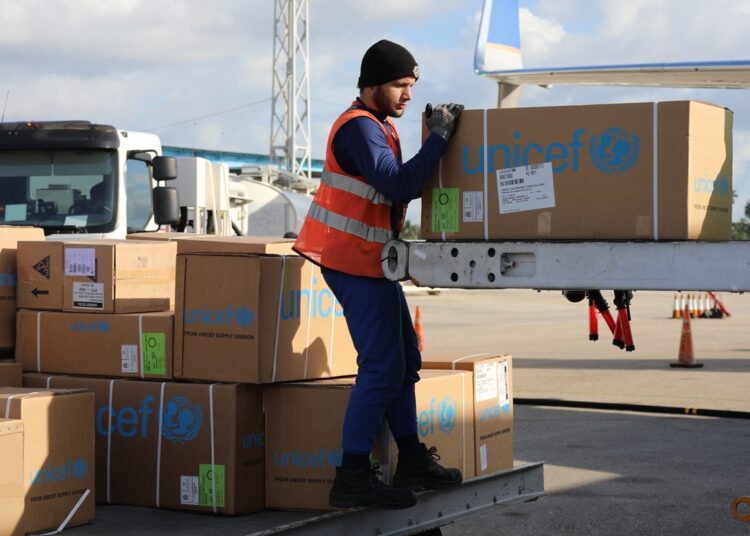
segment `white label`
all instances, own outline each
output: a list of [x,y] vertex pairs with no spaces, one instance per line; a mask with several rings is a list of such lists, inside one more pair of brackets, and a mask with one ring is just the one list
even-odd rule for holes
[[139,366],[138,353],[138,345],[121,345],[121,372],[126,373],[138,373]]
[[542,164],[535,164],[522,167],[509,168],[497,171],[497,182],[500,214],[504,214],[555,207],[555,200],[552,164],[547,162]]
[[484,212],[483,191],[465,191],[463,194],[463,222],[481,222],[484,218]]
[[488,467],[487,452],[486,444],[482,444],[480,447],[480,469],[481,471],[485,471]]
[[500,407],[510,403],[509,394],[508,367],[508,363],[507,362],[500,363],[497,370],[497,383],[499,390],[498,396]]
[[87,224],[88,215],[82,214],[84,215],[69,215],[65,217],[64,224],[66,226],[85,227]]
[[475,396],[476,402],[481,402],[498,398],[498,379],[497,362],[491,362],[489,363],[480,364],[475,367]]
[[199,476],[180,476],[180,503],[183,505],[199,505]]
[[73,307],[88,309],[103,309],[104,305],[104,283],[82,282],[73,282],[72,303]]
[[93,248],[65,248],[65,276],[87,276],[96,277],[95,252]]

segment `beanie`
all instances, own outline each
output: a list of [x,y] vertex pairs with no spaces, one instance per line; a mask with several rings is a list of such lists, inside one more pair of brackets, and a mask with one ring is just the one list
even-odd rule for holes
[[363,56],[358,84],[358,89],[382,84],[405,77],[419,78],[419,68],[412,54],[404,47],[388,40],[381,40],[370,47]]

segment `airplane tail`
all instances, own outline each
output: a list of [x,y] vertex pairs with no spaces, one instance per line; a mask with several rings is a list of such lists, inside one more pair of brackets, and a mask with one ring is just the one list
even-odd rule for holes
[[522,69],[519,14],[519,0],[484,0],[475,53],[474,66],[476,74],[481,74],[491,71]]

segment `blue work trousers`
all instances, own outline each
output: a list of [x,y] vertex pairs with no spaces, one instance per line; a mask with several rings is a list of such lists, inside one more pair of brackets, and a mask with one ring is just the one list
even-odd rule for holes
[[395,439],[417,434],[416,407],[414,385],[419,379],[418,371],[421,367],[421,357],[414,328],[401,285],[397,282],[374,278],[355,276],[323,268],[323,277],[341,305],[357,353],[358,372],[345,417],[343,435],[343,451],[355,454],[368,454],[372,452],[376,437],[384,416]]

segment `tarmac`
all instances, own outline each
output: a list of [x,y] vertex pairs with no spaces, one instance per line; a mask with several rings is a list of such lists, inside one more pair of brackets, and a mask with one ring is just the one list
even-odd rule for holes
[[[515,463],[545,462],[545,495],[536,501],[508,506],[500,505],[472,518],[442,528],[444,535],[512,534],[516,536],[563,535],[642,535],[719,536],[750,535],[750,522],[737,521],[731,514],[731,504],[739,497],[750,494],[750,296],[727,293],[721,296],[732,316],[724,319],[694,319],[690,322],[694,361],[703,364],[703,368],[681,369],[669,367],[677,361],[683,322],[672,318],[673,292],[636,292],[631,309],[635,351],[627,352],[612,345],[607,326],[599,320],[599,341],[590,342],[586,303],[570,303],[558,292],[538,292],[527,290],[442,290],[438,293],[409,292],[410,309],[421,308],[426,356],[440,354],[458,357],[488,351],[513,355]],[[268,512],[233,519],[141,508],[100,506],[94,524],[65,531],[73,536],[98,534],[123,535],[220,534],[224,536],[247,534],[261,525]]]

